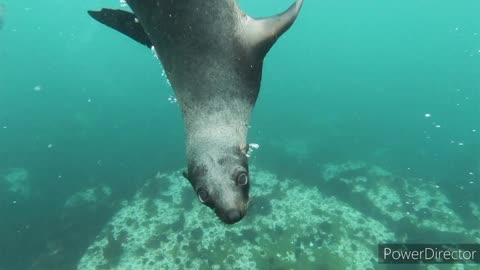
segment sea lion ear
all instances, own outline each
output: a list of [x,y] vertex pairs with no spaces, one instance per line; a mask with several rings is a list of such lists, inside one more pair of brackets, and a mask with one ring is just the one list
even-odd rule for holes
[[190,182],[190,178],[189,180],[187,171],[183,171],[182,175],[184,175],[182,176]]
[[241,144],[239,147],[241,152],[246,155],[248,154],[249,147],[248,144]]
[[286,11],[275,16],[255,19],[246,15],[247,20],[245,32],[245,40],[248,46],[252,48],[258,57],[264,57],[279,37],[289,29],[294,22],[298,15],[303,3],[303,0],[296,0],[296,2],[289,7]]

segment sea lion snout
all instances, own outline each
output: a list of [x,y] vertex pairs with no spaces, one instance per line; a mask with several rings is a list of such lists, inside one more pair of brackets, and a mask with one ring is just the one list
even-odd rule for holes
[[248,185],[244,186],[231,186],[222,183],[211,186],[209,186],[207,192],[207,187],[197,188],[197,195],[200,202],[212,209],[221,221],[227,224],[233,224],[241,220],[246,214],[249,197],[248,196]]
[[241,212],[235,209],[228,211],[226,216],[227,218],[226,222],[232,224],[237,222],[243,218],[243,216]]
[[216,211],[217,215],[224,223],[229,224],[233,224],[241,220],[245,215],[245,211],[243,211],[236,209],[232,209],[225,211],[226,212],[220,214],[220,213]]
[[201,187],[196,188],[197,196],[200,202],[212,209],[221,221],[227,224],[233,224],[241,220],[246,215],[249,198],[249,184],[241,185],[235,183],[230,179],[225,179],[222,181],[203,181],[200,179],[196,179],[200,181],[194,184]]

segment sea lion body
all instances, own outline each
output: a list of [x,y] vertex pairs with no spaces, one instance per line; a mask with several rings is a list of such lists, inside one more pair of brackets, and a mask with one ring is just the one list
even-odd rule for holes
[[183,114],[186,132],[186,146],[188,169],[184,175],[190,182],[202,202],[214,210],[220,219],[226,223],[236,223],[246,214],[249,196],[249,174],[246,154],[247,146],[247,134],[250,117],[260,89],[263,58],[279,36],[288,29],[295,19],[302,4],[302,0],[298,0],[289,10],[275,17],[258,20],[251,18],[240,9],[235,0],[126,0],[134,14],[130,15],[124,11],[106,10],[95,12],[89,12],[95,19],[129,36],[147,46],[153,46],[163,66],[175,92]]

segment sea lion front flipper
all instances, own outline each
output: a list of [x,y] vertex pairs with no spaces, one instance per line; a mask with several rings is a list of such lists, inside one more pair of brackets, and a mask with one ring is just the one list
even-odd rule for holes
[[108,26],[113,29],[114,29],[138,42],[141,44],[150,48],[152,47],[152,43],[134,14],[123,10],[113,9],[108,9],[104,8],[99,11],[88,11],[89,15],[99,22]]
[[275,16],[263,18],[249,18],[247,25],[246,38],[246,42],[255,49],[258,56],[260,57],[264,57],[279,37],[291,27],[298,15],[303,4],[303,0],[296,0],[296,2],[289,7],[286,11]]

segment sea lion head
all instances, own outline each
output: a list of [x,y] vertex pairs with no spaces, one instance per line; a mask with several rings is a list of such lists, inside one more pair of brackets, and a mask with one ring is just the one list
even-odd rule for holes
[[248,206],[250,181],[247,158],[245,150],[240,147],[229,147],[227,148],[217,149],[200,153],[190,160],[187,173],[183,175],[189,180],[200,202],[212,209],[216,214],[220,220],[227,224],[232,224],[238,222],[245,216]]

